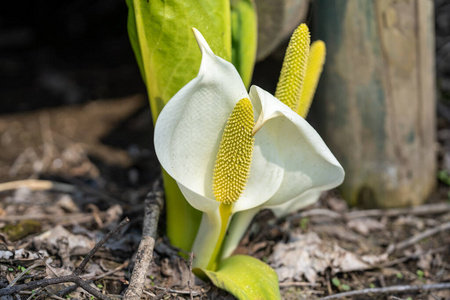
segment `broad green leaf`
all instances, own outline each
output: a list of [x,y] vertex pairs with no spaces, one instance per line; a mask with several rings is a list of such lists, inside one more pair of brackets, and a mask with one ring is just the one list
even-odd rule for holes
[[253,0],[231,0],[231,20],[232,42],[232,62],[238,71],[246,87],[249,88],[251,81],[256,57],[257,43],[257,20],[256,11]]
[[[155,122],[164,105],[169,101],[174,94],[196,76],[200,65],[201,55],[193,34],[191,28],[194,27],[201,31],[216,54],[229,61],[231,57],[231,41],[230,8],[229,0],[187,0],[183,1],[169,0],[126,0],[129,9],[128,20],[128,31],[131,44],[144,81],[147,87],[153,121]],[[183,197],[175,181],[163,172],[166,196],[167,233],[173,245],[189,252],[195,238],[202,214],[190,206]]]
[[222,289],[226,290],[232,294],[237,298],[241,300],[247,299],[252,300],[265,299],[269,299],[273,300],[281,298],[278,281],[278,277],[275,271],[269,266],[263,262],[255,258],[244,255],[234,255],[222,261],[218,270],[214,272],[209,270],[195,268],[194,271],[201,279],[209,278],[213,284]]
[[159,113],[163,107],[178,90],[196,76],[200,63],[201,55],[191,30],[192,26],[197,28],[205,37],[215,54],[229,61],[231,57],[231,41],[230,8],[229,0],[188,0],[184,1],[168,0],[126,0],[129,9],[128,22],[128,30],[131,43],[134,52],[149,94],[153,119],[155,123]]

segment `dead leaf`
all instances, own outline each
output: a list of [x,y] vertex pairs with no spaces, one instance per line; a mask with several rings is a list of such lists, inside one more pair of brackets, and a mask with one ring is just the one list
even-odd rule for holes
[[14,253],[10,251],[0,251],[0,259],[9,259],[13,257],[14,255]]
[[360,218],[354,219],[348,222],[347,226],[353,230],[365,236],[369,235],[372,231],[373,232],[385,229],[385,225],[377,220],[373,218],[369,218],[365,217],[367,218]]
[[53,254],[57,254],[59,245],[58,244],[58,239],[63,237],[67,237],[68,243],[68,248],[71,255],[83,255],[88,253],[95,245],[94,240],[82,235],[75,235],[66,230],[65,228],[59,225],[50,230],[45,232],[38,236],[33,238],[33,243],[35,248],[40,249],[46,249]]
[[286,243],[279,243],[274,248],[273,254],[270,256],[269,261],[276,271],[281,282],[287,280],[302,281],[302,276],[305,276],[308,281],[313,283],[316,281],[318,273],[324,273],[327,268],[331,268],[333,273],[354,271],[367,269],[371,267],[367,264],[358,256],[340,247],[336,244],[332,242],[324,241],[314,232],[309,232],[305,234],[296,234],[291,237],[292,242]]
[[326,204],[330,207],[330,209],[336,212],[344,212],[348,210],[348,206],[347,202],[340,198],[334,197],[330,197],[326,200]]
[[332,236],[340,240],[344,240],[352,242],[356,242],[360,241],[362,237],[360,235],[356,234],[355,233],[344,226],[339,224],[320,224],[314,226],[314,230],[315,232]]

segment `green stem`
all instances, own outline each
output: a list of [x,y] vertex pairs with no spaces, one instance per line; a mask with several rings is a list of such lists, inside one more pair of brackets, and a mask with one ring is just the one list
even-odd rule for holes
[[254,217],[261,209],[259,207],[235,213],[230,221],[230,224],[228,228],[228,234],[226,239],[223,245],[221,253],[221,260],[225,259],[225,258],[229,257],[236,248],[247,230],[250,224]]
[[167,235],[174,246],[188,252],[190,251],[200,225],[202,214],[201,212],[195,209],[186,201],[174,179],[172,179],[163,169],[163,177],[165,190],[166,206],[166,218],[167,226],[166,224]]
[[209,270],[216,271],[219,265],[220,261],[220,254],[222,247],[223,241],[226,234],[228,225],[232,211],[232,206],[234,205],[229,205],[221,203],[219,207],[220,216],[221,220],[221,227],[219,237],[217,241],[216,245],[214,249],[209,262],[206,269]]

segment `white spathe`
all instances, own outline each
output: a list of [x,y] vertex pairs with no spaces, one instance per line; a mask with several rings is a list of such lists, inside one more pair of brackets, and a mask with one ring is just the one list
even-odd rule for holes
[[194,264],[199,267],[204,267],[216,244],[220,230],[219,202],[214,199],[212,183],[214,165],[225,125],[237,102],[243,98],[249,98],[253,105],[255,121],[255,143],[248,181],[244,191],[232,208],[233,213],[266,207],[276,207],[294,203],[308,191],[321,191],[335,187],[342,183],[344,176],[344,170],[315,130],[301,117],[270,94],[256,86],[252,86],[249,95],[237,71],[232,64],[222,59],[214,54],[203,37],[197,30],[193,30],[202,54],[202,59],[198,76],[181,89],[168,103],[163,109],[156,122],[154,138],[156,154],[162,166],[176,181],[187,200],[193,207],[205,213],[192,250],[197,254]]

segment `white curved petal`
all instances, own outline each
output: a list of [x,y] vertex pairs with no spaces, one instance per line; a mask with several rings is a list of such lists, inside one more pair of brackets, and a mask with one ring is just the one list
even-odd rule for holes
[[318,190],[309,190],[304,193],[293,199],[281,204],[273,206],[263,207],[270,209],[274,214],[277,218],[281,218],[293,212],[295,212],[308,206],[313,204],[319,200],[322,191]]
[[220,235],[221,225],[221,220],[218,209],[214,214],[208,214],[204,213],[201,221],[199,230],[197,234],[191,251],[194,253],[194,259],[193,266],[201,268],[206,268],[211,258]]
[[218,211],[219,211],[220,202],[217,201],[213,199],[211,199],[201,194],[199,194],[192,190],[184,186],[180,183],[178,181],[178,185],[182,193],[191,206],[192,206],[196,209],[206,213],[209,214],[214,214]]
[[270,94],[259,88],[252,86],[250,93],[251,100],[259,99],[261,103],[261,114],[254,128],[261,128],[261,130],[269,125],[273,126],[278,137],[272,141],[278,146],[278,153],[284,167],[284,175],[280,187],[270,200],[263,204],[264,207],[278,205],[298,197],[310,189],[320,191],[333,188],[341,184],[344,178],[344,170],[315,130],[301,117]]
[[163,109],[156,122],[154,139],[156,154],[163,168],[179,183],[198,194],[207,196],[212,199],[212,177],[214,164],[223,130],[227,120],[235,105],[239,100],[248,96],[246,90],[238,73],[232,64],[214,55],[204,39],[198,31],[193,30],[202,53],[202,60],[198,76],[181,89],[168,103]]
[[233,212],[236,212],[250,209],[256,207],[269,200],[276,192],[279,188],[283,178],[284,169],[276,149],[272,146],[272,142],[275,136],[269,125],[260,130],[255,137],[255,142],[248,182],[242,194],[235,203],[233,208]]

